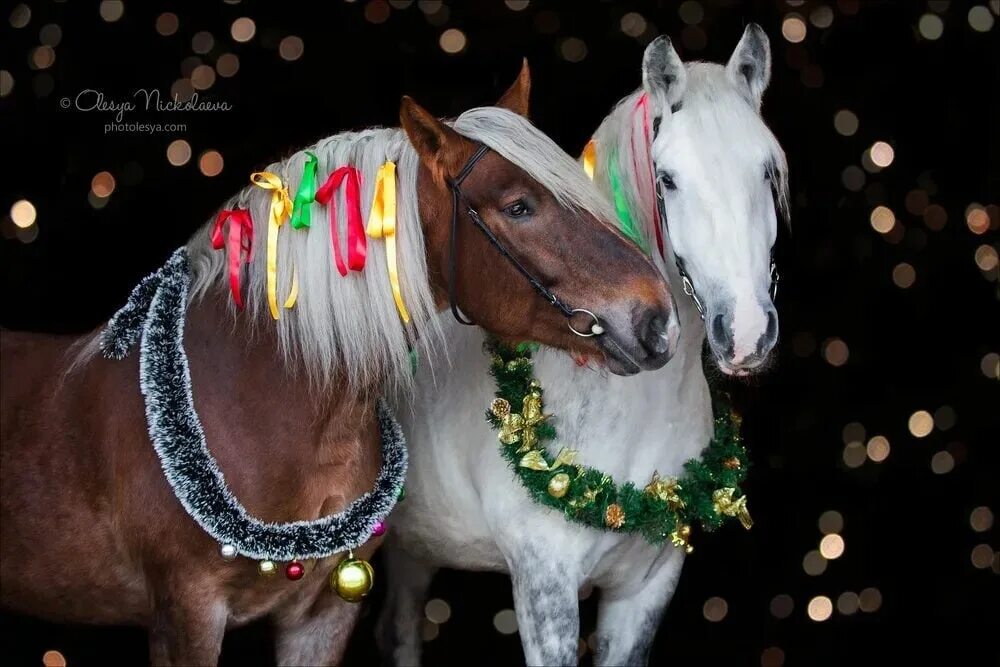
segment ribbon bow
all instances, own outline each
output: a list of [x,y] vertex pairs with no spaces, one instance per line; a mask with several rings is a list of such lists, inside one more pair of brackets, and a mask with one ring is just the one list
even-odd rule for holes
[[295,198],[290,222],[293,229],[307,228],[311,226],[311,204],[316,198],[316,174],[318,159],[313,153],[307,151],[302,177]]
[[[269,172],[256,172],[251,175],[251,183],[272,193],[270,206],[267,241],[267,293],[269,307],[273,320],[281,319],[277,300],[277,250],[278,232],[294,208],[286,187],[278,176]],[[297,299],[298,289],[297,272],[293,266],[292,287],[282,307],[288,309],[294,306]]]
[[713,505],[717,514],[738,518],[745,529],[749,530],[752,527],[753,523],[748,510],[746,496],[742,496],[734,499],[733,497],[736,492],[735,488],[728,487],[715,490],[713,493]]
[[535,390],[524,397],[522,404],[522,414],[512,413],[510,404],[506,399],[500,398],[495,399],[491,405],[491,410],[494,415],[501,419],[501,423],[498,438],[505,446],[521,442],[518,453],[534,449],[538,441],[536,426],[549,417],[542,413],[541,394]]
[[[211,245],[216,251],[227,247],[227,257],[229,280],[230,286],[234,301],[239,309],[244,308],[241,292],[241,261],[249,265],[252,257],[253,241],[253,222],[249,212],[245,209],[221,210],[215,221],[211,234]],[[223,228],[227,220],[229,223],[227,240],[223,236]]]
[[653,475],[649,484],[644,487],[644,493],[648,495],[659,499],[667,503],[670,509],[675,511],[685,506],[685,504],[678,494],[681,488],[676,479],[665,479],[660,478],[658,471],[654,471]]
[[368,223],[367,234],[374,239],[385,239],[388,271],[393,297],[399,314],[404,323],[409,323],[410,318],[402,297],[397,263],[396,242],[396,188],[395,163],[387,160],[379,169],[376,177],[375,192]]
[[[349,268],[355,271],[363,270],[366,262],[367,244],[362,218],[360,198],[360,173],[355,167],[344,166],[334,170],[315,194],[315,200],[321,204],[330,206],[330,229],[333,252],[336,265],[341,276],[346,276]],[[346,180],[345,195],[347,207],[347,228],[348,260],[346,266],[341,254],[335,195],[336,191]]]
[[538,471],[545,471],[552,472],[558,469],[564,465],[573,465],[578,451],[567,448],[562,448],[550,466],[545,459],[543,452],[539,450],[533,450],[526,453],[519,462],[519,466]]

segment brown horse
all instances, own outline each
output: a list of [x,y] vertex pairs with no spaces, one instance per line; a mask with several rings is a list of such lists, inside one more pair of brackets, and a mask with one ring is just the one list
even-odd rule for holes
[[[417,345],[430,352],[438,338],[437,313],[447,305],[450,261],[457,276],[453,300],[482,327],[508,339],[529,339],[584,354],[605,354],[611,369],[624,374],[661,366],[669,356],[664,328],[671,319],[671,301],[662,277],[639,250],[617,232],[605,203],[593,191],[576,164],[525,120],[530,79],[526,68],[496,106],[467,111],[451,125],[440,122],[407,97],[401,106],[402,129],[383,129],[332,136],[310,149],[327,169],[353,164],[362,175],[362,201],[367,215],[378,167],[388,158],[399,164],[398,273],[409,322],[396,314],[385,240],[369,240],[367,268],[342,277],[333,267],[331,236],[346,221],[336,213],[332,232],[316,222],[307,230],[282,229],[277,253],[280,294],[289,291],[293,265],[301,287],[299,302],[273,322],[264,297],[265,253],[255,251],[247,269],[243,310],[234,309],[227,280],[226,253],[210,250],[210,224],[200,229],[187,244],[191,280],[183,336],[196,409],[207,441],[232,493],[252,515],[267,523],[316,519],[338,511],[372,488],[381,465],[377,397],[410,378],[409,349]],[[95,354],[97,336],[69,337],[3,331],[2,339],[2,504],[0,511],[0,587],[5,608],[58,621],[138,625],[148,627],[153,664],[203,665],[216,663],[225,630],[268,615],[274,621],[280,665],[330,664],[339,661],[360,608],[328,591],[327,580],[339,557],[306,561],[302,580],[260,576],[253,559],[222,560],[217,542],[186,513],[169,483],[149,439],[136,353],[118,361]],[[562,300],[593,312],[605,333],[588,339],[572,334],[566,321],[459,210],[455,255],[448,252],[453,200],[447,184],[477,150],[477,141],[492,148],[462,183],[462,194],[487,227],[536,278]],[[250,186],[223,208],[247,207],[260,228],[267,219],[272,193]],[[268,169],[293,186],[302,173],[303,152]],[[579,330],[590,326],[588,314],[570,320]],[[364,557],[378,546],[375,538],[355,553]]]

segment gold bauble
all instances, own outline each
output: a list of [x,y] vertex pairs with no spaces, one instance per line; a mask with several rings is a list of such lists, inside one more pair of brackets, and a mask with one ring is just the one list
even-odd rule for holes
[[340,562],[331,576],[331,586],[342,599],[349,602],[360,602],[371,590],[373,586],[374,576],[373,568],[366,560],[347,557]]
[[261,576],[269,577],[275,575],[277,572],[277,566],[275,562],[271,560],[263,560],[258,563],[258,571]]
[[566,473],[557,473],[550,478],[547,489],[549,495],[555,498],[562,498],[568,491],[570,484],[570,476]]

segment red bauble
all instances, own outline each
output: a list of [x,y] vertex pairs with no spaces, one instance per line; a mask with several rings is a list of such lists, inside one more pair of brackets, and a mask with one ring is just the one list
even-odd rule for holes
[[286,567],[286,576],[289,580],[296,581],[302,578],[305,572],[304,566],[299,561],[291,561]]

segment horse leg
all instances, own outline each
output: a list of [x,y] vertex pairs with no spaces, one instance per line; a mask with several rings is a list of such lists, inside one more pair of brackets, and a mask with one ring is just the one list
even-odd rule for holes
[[346,602],[329,589],[326,576],[311,576],[299,583],[308,587],[272,614],[275,629],[276,663],[280,666],[306,667],[335,665],[340,663],[362,608],[362,604]]
[[598,610],[597,643],[594,664],[598,666],[607,665],[646,665],[651,647],[665,609],[674,593],[684,559],[680,550],[670,549],[665,558],[659,560],[651,574],[637,586],[631,581],[627,590],[602,589]]
[[150,663],[155,667],[164,666],[202,665],[208,666],[217,664],[228,619],[228,608],[223,600],[206,589],[190,585],[166,583],[154,589],[154,608],[149,630]]
[[378,621],[377,637],[384,664],[407,666],[420,665],[422,644],[419,631],[427,592],[437,568],[431,566],[409,554],[395,540],[388,540],[382,550],[389,583],[387,597]]
[[555,544],[544,550],[528,545],[506,554],[511,574],[515,609],[526,665],[578,665],[579,617],[578,589],[580,578],[572,575],[576,568],[552,558],[559,550]]

